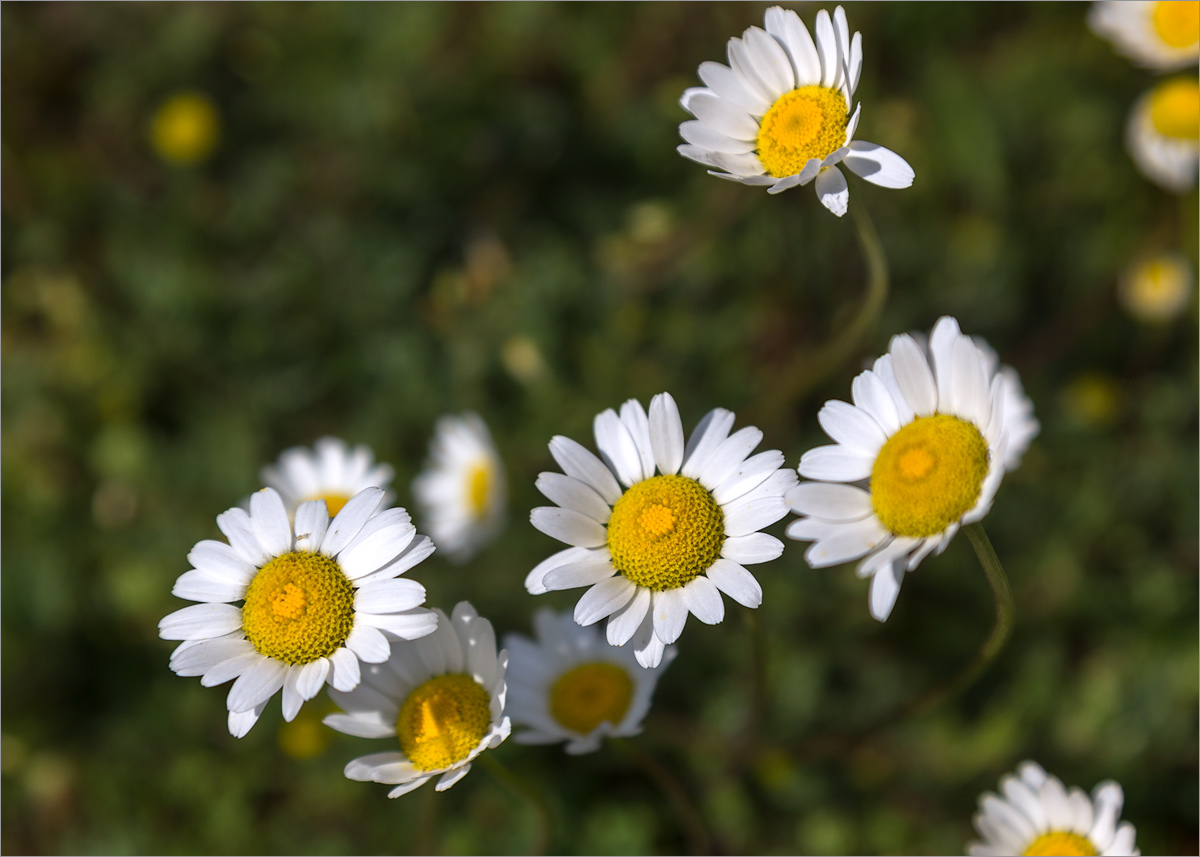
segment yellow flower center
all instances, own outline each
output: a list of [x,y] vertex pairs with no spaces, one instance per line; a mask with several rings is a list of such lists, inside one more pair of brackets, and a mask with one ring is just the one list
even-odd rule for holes
[[1038,837],[1024,853],[1028,857],[1094,857],[1098,854],[1092,843],[1087,838],[1073,833],[1052,831]]
[[839,90],[817,86],[805,86],[786,93],[778,99],[762,119],[757,140],[758,156],[768,174],[778,179],[799,173],[811,158],[823,159],[844,144],[849,117],[845,97]]
[[474,517],[481,517],[487,509],[488,492],[491,479],[491,467],[485,463],[478,463],[469,471],[467,496],[470,509]]
[[572,732],[587,735],[605,721],[617,726],[628,710],[633,692],[633,681],[627,672],[614,664],[605,661],[578,665],[559,677],[550,690],[550,706],[552,715],[559,724]]
[[243,624],[246,637],[260,654],[288,664],[305,664],[333,654],[345,641],[353,627],[354,613],[354,587],[335,561],[318,553],[303,551],[293,551],[272,559],[260,568],[247,588],[243,609]]
[[939,414],[916,419],[895,433],[883,446],[876,459],[870,481],[871,499],[878,518],[894,535],[924,537],[940,533],[975,505],[988,470],[988,447],[981,433],[973,424],[952,416]]
[[331,519],[336,516],[351,498],[350,496],[344,494],[330,493],[314,495],[305,499],[308,501],[323,500],[326,502],[328,515]]
[[415,767],[427,771],[445,769],[467,758],[487,733],[490,725],[490,698],[484,687],[466,674],[449,674],[431,678],[410,693],[400,710],[396,724],[401,749]]
[[1169,0],[1156,3],[1153,12],[1153,23],[1155,30],[1163,43],[1172,48],[1182,48],[1197,44],[1200,39],[1200,0]]
[[1149,111],[1152,124],[1160,134],[1172,138],[1195,141],[1200,137],[1200,84],[1194,79],[1180,77],[1163,82],[1155,88],[1150,97]]
[[1186,301],[1189,285],[1187,273],[1178,263],[1169,257],[1152,259],[1142,264],[1135,270],[1124,291],[1124,296],[1131,310],[1140,317],[1154,320],[1169,319],[1179,311]]
[[694,479],[676,475],[659,475],[640,482],[628,489],[615,504],[609,521],[607,542],[615,568],[633,583],[656,590],[673,589],[684,585],[708,569],[719,556],[724,539],[724,515],[711,494]]
[[178,94],[167,100],[154,115],[150,130],[151,141],[158,154],[167,161],[183,164],[190,164],[205,158],[215,146],[219,131],[219,119],[212,101],[203,94],[188,92]]

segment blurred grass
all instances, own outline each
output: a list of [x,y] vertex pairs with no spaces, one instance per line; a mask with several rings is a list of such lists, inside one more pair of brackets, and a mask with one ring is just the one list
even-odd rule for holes
[[[578,593],[530,598],[520,581],[556,545],[525,523],[554,433],[587,442],[596,411],[671,389],[689,426],[717,404],[749,420],[795,349],[825,341],[853,310],[864,276],[853,234],[802,188],[777,197],[713,179],[675,153],[680,95],[702,60],[723,58],[725,39],[762,20],[759,5],[88,4],[0,6],[3,58],[2,463],[2,850],[35,853],[521,853],[534,836],[530,812],[480,770],[443,795],[387,801],[383,787],[345,781],[340,767],[378,744],[335,734],[307,760],[285,754],[277,701],[245,740],[226,735],[223,693],[171,675],[155,623],[181,604],[168,593],[193,543],[216,534],[214,516],[257,487],[256,471],[284,448],[329,433],[367,444],[394,466],[402,505],[438,414],[472,407],[487,419],[510,470],[512,522],[500,541],[463,569],[433,557],[414,572],[438,606],[469,598],[501,631],[525,631],[537,605],[570,606]],[[1151,81],[1087,31],[1081,4],[850,4],[849,19],[865,40],[862,137],[900,151],[918,173],[910,191],[885,191],[852,179],[850,205],[868,205],[892,263],[893,293],[862,358],[881,352],[889,335],[953,314],[1020,371],[1044,429],[985,522],[1015,588],[1018,627],[1008,648],[982,682],[954,704],[884,732],[846,757],[819,753],[823,739],[891,710],[964,664],[989,630],[990,594],[963,538],[911,576],[886,626],[867,617],[866,586],[847,570],[810,571],[797,544],[761,572],[773,704],[759,757],[730,752],[747,711],[749,639],[735,610],[716,628],[690,622],[640,741],[689,784],[723,852],[960,853],[978,794],[1028,756],[1073,785],[1120,780],[1143,853],[1197,852],[1197,301],[1173,324],[1147,329],[1123,315],[1115,299],[1117,273],[1142,250],[1178,247],[1196,264],[1197,194],[1174,200],[1138,176],[1120,143],[1127,109]],[[569,853],[674,853],[685,846],[666,799],[616,752],[575,759],[509,742],[495,752],[546,790],[561,818],[554,849]],[[212,156],[191,167],[161,162],[148,141],[155,109],[184,90],[212,98],[222,131]],[[814,415],[825,397],[846,398],[859,363],[843,367],[796,410],[761,428],[792,465],[822,439]],[[1079,383],[1101,379],[1112,396],[1102,411],[1079,406]]]

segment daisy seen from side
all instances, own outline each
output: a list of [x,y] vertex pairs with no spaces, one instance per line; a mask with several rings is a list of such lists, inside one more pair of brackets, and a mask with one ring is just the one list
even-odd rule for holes
[[1136,831],[1132,823],[1119,821],[1123,802],[1123,792],[1119,784],[1110,780],[1097,785],[1090,798],[1078,787],[1066,789],[1060,779],[1048,775],[1037,763],[1026,761],[1018,766],[1016,774],[1005,775],[1000,781],[1001,796],[987,791],[979,798],[980,811],[974,818],[974,825],[982,840],[969,843],[967,852],[974,857],[1000,857],[1008,855],[1139,855],[1140,851],[1135,846]]
[[565,752],[575,755],[596,751],[605,737],[629,737],[639,734],[659,678],[676,654],[674,647],[667,647],[657,668],[643,669],[629,648],[610,646],[595,626],[581,627],[569,612],[558,614],[543,608],[534,615],[535,640],[516,634],[506,635],[504,643],[511,656],[509,675],[509,713],[516,725],[527,727],[514,737],[519,743],[542,744],[565,742]]
[[365,669],[362,683],[352,691],[330,690],[330,696],[344,712],[328,715],[323,721],[333,729],[359,738],[396,738],[401,749],[375,753],[352,760],[343,771],[348,779],[396,785],[387,796],[397,798],[438,777],[435,789],[444,792],[470,771],[472,761],[486,750],[497,747],[510,735],[510,721],[505,712],[507,652],[497,651],[493,626],[466,601],[457,603],[449,619],[439,608],[437,631],[414,641],[393,641],[389,659]]
[[[362,443],[352,448],[344,441],[333,437],[322,437],[311,448],[299,446],[290,448],[281,453],[275,463],[261,468],[260,479],[264,485],[278,492],[291,516],[304,501],[325,500],[330,516],[336,516],[349,500],[365,488],[376,487],[387,490],[393,478],[393,467],[384,463],[376,463],[371,449]],[[382,501],[385,506],[392,501],[393,496],[389,491]]]
[[[885,622],[894,606],[905,572],[915,569],[929,553],[943,551],[960,528],[986,516],[1005,471],[1008,439],[1014,428],[1007,402],[1009,382],[952,317],[942,317],[932,329],[927,352],[907,333],[892,338],[888,352],[852,382],[852,403],[829,400],[817,415],[822,427],[835,443],[810,450],[803,455],[797,472],[806,479],[788,493],[787,501],[800,518],[787,525],[787,537],[812,542],[804,557],[812,567],[827,567],[860,558],[857,575],[871,578],[869,606],[872,617]],[[1019,422],[1028,430],[1032,407]]]
[[1200,148],[1200,85],[1195,76],[1179,76],[1162,81],[1135,102],[1126,127],[1126,144],[1136,166],[1148,178],[1168,191],[1181,194],[1196,185]]
[[360,683],[360,663],[379,663],[388,657],[390,638],[415,639],[434,632],[437,615],[424,607],[425,589],[417,582],[399,577],[434,551],[429,538],[418,535],[403,508],[379,511],[384,491],[370,487],[355,495],[331,521],[324,500],[301,502],[292,525],[278,492],[267,487],[251,496],[249,511],[234,507],[216,518],[229,543],[209,539],[197,543],[187,557],[193,568],[178,578],[172,594],[201,603],[173,612],[158,623],[161,638],[182,641],[171,656],[170,669],[182,676],[200,676],[203,686],[214,686],[235,679],[227,697],[229,731],[242,738],[257,721],[270,698],[282,689],[284,719],[291,722],[305,701],[313,698],[325,683],[348,691]]
[[1092,5],[1088,15],[1088,22],[1093,32],[1110,42],[1118,53],[1127,57],[1139,66],[1160,71],[1179,69],[1195,63],[1200,55],[1200,2],[1193,0],[1101,0]]
[[677,149],[685,157],[713,168],[709,174],[744,184],[767,187],[771,194],[813,182],[822,204],[840,218],[848,209],[848,187],[839,163],[873,184],[889,188],[909,188],[915,172],[901,156],[878,144],[854,140],[862,104],[851,109],[863,62],[861,33],[850,34],[844,9],[838,6],[831,17],[825,9],[816,14],[815,39],[795,12],[772,6],[765,14],[765,28],[749,27],[740,38],[730,38],[727,49],[729,65],[709,61],[700,64],[699,75],[705,86],[686,89],[680,103],[695,119],[680,124],[680,134],[686,142]]
[[540,563],[524,581],[531,594],[589,586],[575,607],[574,620],[585,627],[607,618],[606,638],[613,647],[632,642],[637,662],[648,669],[660,665],[666,648],[678,638],[690,613],[706,624],[717,624],[725,618],[721,592],[746,607],[757,608],[763,599],[760,585],[744,566],[776,559],[784,544],[759,530],[781,519],[788,511],[782,495],[797,482],[795,471],[782,469],[784,454],[773,450],[750,455],[762,440],[762,431],[748,426],[730,434],[735,414],[718,407],[703,418],[686,444],[678,409],[669,393],[654,396],[648,414],[637,400],[627,400],[618,413],[610,408],[594,418],[594,434],[600,458],[573,440],[558,435],[550,442],[550,451],[564,473],[541,473],[536,486],[556,506],[534,508],[530,519],[538,530],[571,546]]
[[441,552],[454,562],[461,563],[470,559],[498,534],[504,523],[507,505],[507,487],[505,470],[486,424],[477,414],[468,412],[459,416],[447,416],[438,420],[429,450],[429,457],[425,470],[413,481],[413,495],[421,511],[423,523]]

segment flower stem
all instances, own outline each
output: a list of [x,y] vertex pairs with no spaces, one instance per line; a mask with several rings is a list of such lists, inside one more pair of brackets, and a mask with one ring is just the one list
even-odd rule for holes
[[670,770],[631,741],[621,738],[611,738],[612,742],[636,764],[658,785],[673,806],[688,843],[688,853],[694,855],[711,853],[710,839],[701,814],[692,801],[687,791]]
[[553,816],[550,806],[540,791],[525,780],[514,773],[491,754],[485,752],[475,760],[497,780],[528,803],[534,810],[538,818],[537,836],[528,854],[533,855],[541,855],[546,853],[553,836]]

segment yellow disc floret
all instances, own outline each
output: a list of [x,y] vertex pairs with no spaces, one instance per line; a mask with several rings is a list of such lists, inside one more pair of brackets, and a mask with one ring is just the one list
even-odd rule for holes
[[470,676],[463,674],[447,674],[431,678],[411,692],[400,709],[396,724],[401,749],[415,767],[425,771],[442,770],[466,759],[487,733],[490,725],[490,698],[488,692]]
[[895,433],[880,450],[872,471],[870,486],[872,503],[879,519],[894,535],[915,537],[926,537],[942,532],[975,505],[988,470],[988,446],[981,433],[973,424],[952,416],[939,414],[916,419]]
[[1178,77],[1161,83],[1153,91],[1150,97],[1149,111],[1151,122],[1156,130],[1166,137],[1194,141],[1200,138],[1200,85],[1195,78]]
[[786,93],[778,99],[762,119],[757,140],[758,157],[769,175],[779,179],[800,173],[811,158],[823,159],[845,143],[848,113],[845,96],[838,90],[819,86],[805,86]]
[[1183,48],[1197,44],[1200,40],[1200,0],[1167,0],[1167,2],[1156,2],[1153,12],[1153,22],[1155,31],[1166,45],[1173,48]]
[[627,671],[607,661],[579,665],[561,675],[552,686],[549,695],[551,714],[560,725],[573,732],[586,735],[605,721],[617,726],[628,711],[633,691],[633,682]]
[[476,517],[481,517],[487,509],[488,494],[491,477],[491,467],[486,463],[479,463],[470,469],[468,477],[468,488],[467,493],[468,503],[471,513]]
[[309,501],[324,500],[326,504],[328,514],[331,519],[336,516],[351,498],[350,496],[344,494],[332,493],[318,494],[305,499]]
[[1092,843],[1085,837],[1072,833],[1054,831],[1038,836],[1024,853],[1028,857],[1094,857],[1098,854]]
[[260,654],[291,665],[305,664],[333,654],[345,641],[354,625],[354,588],[337,563],[329,557],[309,551],[292,551],[273,559],[260,568],[247,588],[243,610],[243,624],[246,637]]
[[633,583],[655,590],[663,590],[681,587],[708,569],[719,556],[724,540],[724,515],[711,494],[694,479],[676,475],[658,475],[636,484],[626,491],[615,504],[608,525],[607,543],[615,568]]

